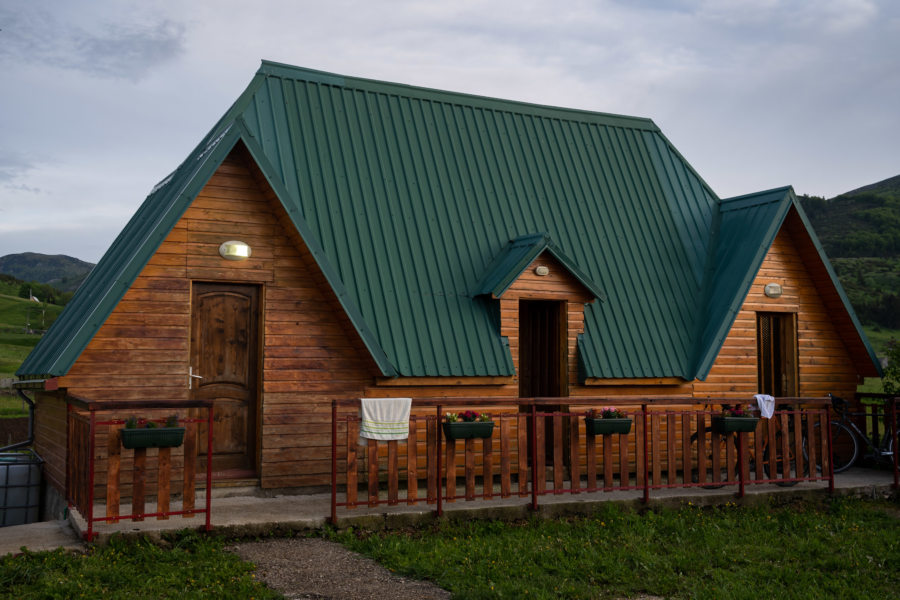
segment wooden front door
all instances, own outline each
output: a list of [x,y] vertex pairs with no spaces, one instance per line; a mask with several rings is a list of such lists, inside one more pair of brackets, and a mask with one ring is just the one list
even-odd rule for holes
[[[192,297],[191,358],[192,373],[201,377],[192,381],[192,396],[197,399],[210,399],[214,400],[213,419],[213,470],[215,478],[247,478],[256,476],[258,439],[259,303],[259,288],[255,285],[194,283]],[[203,426],[200,437],[201,454],[205,454],[207,432]]]

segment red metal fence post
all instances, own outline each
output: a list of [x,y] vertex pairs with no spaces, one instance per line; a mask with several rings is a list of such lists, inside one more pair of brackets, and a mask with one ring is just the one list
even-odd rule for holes
[[642,406],[643,449],[643,466],[644,478],[643,500],[644,504],[649,503],[650,495],[649,459],[648,424],[649,417],[647,404],[645,402]]
[[87,515],[85,515],[88,525],[87,536],[86,538],[88,542],[92,542],[94,535],[93,531],[94,509],[94,493],[95,471],[95,446],[96,424],[96,417],[95,413],[92,409],[90,412],[89,455],[89,481],[87,493]]
[[213,407],[211,403],[208,407],[207,426],[207,454],[206,477],[206,503],[205,508],[206,514],[205,527],[206,531],[211,531],[211,507],[212,485],[212,465],[213,443]]
[[893,462],[893,470],[894,478],[893,489],[897,489],[900,488],[900,464],[898,464],[898,442],[897,419],[897,406],[898,398],[894,397],[891,401],[891,424],[890,422],[892,440]]
[[742,432],[738,432],[737,436],[738,438],[738,473],[739,487],[738,498],[743,498],[745,494],[744,465],[744,458],[746,442],[746,433]]
[[826,404],[826,416],[828,459],[829,493],[834,493],[834,479],[833,454],[831,424],[831,406]]
[[331,433],[331,514],[330,521],[332,525],[337,525],[337,502],[337,456],[337,406],[335,398],[332,402],[331,420]]
[[537,443],[536,428],[537,420],[536,406],[532,400],[531,417],[531,439],[532,483],[532,501],[531,506],[532,510],[536,511],[538,506],[537,493]]
[[439,403],[436,408],[436,413],[437,417],[436,428],[437,444],[436,442],[437,476],[437,517],[443,516],[443,512],[442,499],[443,495],[442,474],[442,430],[441,421],[442,407]]

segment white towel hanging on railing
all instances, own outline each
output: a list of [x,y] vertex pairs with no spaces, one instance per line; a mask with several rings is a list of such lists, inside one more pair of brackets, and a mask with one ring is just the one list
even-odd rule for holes
[[757,394],[753,397],[755,398],[761,414],[763,418],[769,419],[773,416],[775,408],[775,400],[773,396],[764,394]]
[[385,440],[400,440],[407,439],[409,435],[409,423],[411,404],[411,398],[362,398],[360,408],[360,430],[359,437],[364,439]]

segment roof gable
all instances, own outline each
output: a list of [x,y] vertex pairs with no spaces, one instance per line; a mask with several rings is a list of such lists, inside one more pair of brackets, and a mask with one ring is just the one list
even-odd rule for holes
[[476,287],[475,295],[489,295],[497,299],[510,287],[521,274],[542,252],[547,251],[595,298],[604,299],[606,295],[585,274],[581,273],[576,264],[551,242],[549,235],[544,233],[521,236],[509,242],[487,268],[483,278]]
[[785,187],[723,200],[721,204],[716,248],[711,269],[711,277],[705,302],[708,320],[700,333],[696,369],[698,379],[706,378],[726,338],[758,272],[781,227],[789,227],[794,238],[806,247],[804,262],[808,270],[821,272],[819,293],[829,305],[832,321],[843,324],[839,331],[853,358],[858,372],[872,376],[881,376],[880,365],[866,337],[849,301],[791,187]]

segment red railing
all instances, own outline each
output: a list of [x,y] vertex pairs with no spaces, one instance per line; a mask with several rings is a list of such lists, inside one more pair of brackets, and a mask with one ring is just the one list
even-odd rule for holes
[[[87,529],[83,536],[88,542],[97,535],[94,530],[95,523],[106,522],[116,523],[121,520],[141,521],[149,516],[164,520],[177,515],[189,518],[197,514],[205,514],[205,529],[210,530],[213,413],[211,401],[92,401],[69,395],[67,399],[68,429],[68,445],[66,483],[68,507],[77,509],[87,523]],[[121,444],[120,433],[125,424],[123,413],[130,417],[135,411],[182,411],[195,408],[206,409],[205,418],[182,417],[177,420],[186,428],[182,446],[182,493],[181,510],[170,510],[172,474],[178,470],[173,463],[172,448],[159,448],[156,452],[156,511],[149,513],[145,512],[148,479],[147,465],[148,448],[124,449]],[[198,440],[198,425],[206,423],[206,499],[204,508],[195,508],[197,481],[197,460],[201,445]],[[105,492],[106,510],[105,516],[95,516],[96,470],[98,460],[105,460],[106,472]],[[131,483],[131,513],[120,515],[122,468],[124,464],[132,464]],[[123,452],[131,455],[131,461],[123,460]],[[165,419],[159,418],[151,420],[161,424]],[[106,444],[98,446],[98,437]]]
[[[620,398],[448,399],[414,400],[409,439],[394,441],[358,440],[358,400],[332,402],[332,522],[337,519],[337,507],[353,508],[360,505],[435,504],[437,513],[442,515],[444,502],[530,495],[532,508],[537,508],[539,496],[640,489],[646,502],[652,489],[736,485],[741,497],[747,484],[774,483],[787,486],[803,481],[826,481],[833,491],[833,475],[830,468],[830,398],[778,398],[780,408],[772,419],[760,419],[753,433],[723,434],[712,427],[712,418],[721,414],[721,404],[736,404],[734,399],[647,398],[627,401]],[[474,407],[490,413],[495,424],[493,435],[485,440],[443,440],[440,424],[445,412]],[[590,435],[583,422],[591,409],[613,404],[633,419],[629,434]],[[544,411],[539,406],[567,403],[567,411]],[[344,501],[338,500],[338,486],[343,485]],[[360,501],[359,489],[362,482],[365,497]],[[401,499],[401,480],[406,490]]]

